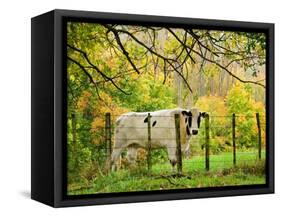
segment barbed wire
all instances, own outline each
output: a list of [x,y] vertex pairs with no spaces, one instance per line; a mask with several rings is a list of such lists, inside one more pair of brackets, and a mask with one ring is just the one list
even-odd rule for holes
[[[147,117],[148,115],[148,113],[150,113],[151,117],[170,117],[174,118],[174,115],[154,115],[153,112],[146,112],[145,114],[138,114],[138,112],[134,112],[136,113],[136,115],[132,114],[110,114],[111,117]],[[230,115],[209,115],[209,118],[231,118],[234,116]],[[105,120],[105,115],[80,115],[84,118],[96,118],[94,117],[104,118]],[[235,114],[235,118],[243,117],[248,118],[256,118],[256,115],[249,115]],[[259,115],[260,118],[265,117],[267,116],[265,115]],[[73,117],[69,116],[68,115],[68,119],[70,119]],[[141,113],[143,113],[142,111]],[[80,116],[79,114],[78,116]]]
[[[146,150],[147,148],[147,146],[135,146],[133,147],[129,145],[130,146],[115,147],[114,145],[112,148],[99,146],[95,146],[94,148],[102,150],[112,150],[117,149],[115,150],[121,149],[125,151],[126,150],[129,148],[143,149]],[[157,150],[169,148],[170,149],[178,149],[176,148],[178,147],[169,145],[167,146],[153,146],[152,145],[151,150]],[[247,155],[248,154],[254,154],[258,153],[258,151],[254,152],[245,151],[241,151],[244,149],[240,148],[236,148],[236,155],[239,154],[243,155],[243,154]],[[223,150],[220,152],[226,154],[226,153],[230,154],[234,153],[227,150]],[[202,152],[204,152],[203,149],[205,149],[205,145],[198,145],[202,150]],[[197,147],[193,145],[192,145],[189,150],[192,152],[192,147]],[[182,152],[184,152],[184,148],[186,147],[182,147]],[[229,145],[228,148],[232,148],[232,145]],[[221,154],[217,154],[214,156],[218,156]],[[262,148],[263,151],[266,149]],[[198,155],[196,156],[200,156],[202,155]],[[212,155],[211,153],[210,156]],[[192,155],[195,156],[197,155]],[[253,149],[252,147],[251,149]]]
[[[141,114],[111,114],[111,124],[108,126],[104,126],[97,129],[93,127],[78,127],[76,131],[97,131],[103,133],[95,134],[103,137],[102,143],[107,146],[98,146],[93,148],[104,158],[105,162],[110,156],[110,152],[119,151],[123,153],[128,150],[129,146],[115,146],[116,143],[125,144],[141,143],[138,148],[148,150],[147,145],[148,141],[148,123],[145,123],[145,118],[147,118],[149,112]],[[235,114],[236,122],[235,128],[233,128],[232,121],[233,115],[210,115],[209,124],[210,136],[208,139],[211,144],[209,144],[210,153],[208,155],[210,165],[214,164],[218,167],[224,168],[233,163],[233,149],[231,129],[235,129],[236,133],[235,137],[236,141],[244,137],[238,133],[241,133],[239,126],[243,118],[257,120],[256,115],[247,115]],[[168,159],[169,153],[168,149],[177,150],[176,138],[172,138],[163,132],[172,132],[174,137],[176,127],[172,121],[170,124],[161,125],[162,118],[169,118],[174,119],[174,115],[155,115],[150,112],[151,118],[151,154],[155,150],[164,150]],[[206,148],[206,136],[201,134],[206,132],[205,125],[206,121],[202,120],[198,135],[194,136],[189,140],[190,152],[188,159],[183,158],[183,168],[188,167],[188,165],[200,165],[203,167],[206,161],[205,153],[207,153]],[[257,159],[266,158],[265,154],[265,148],[260,146],[258,151],[258,138],[252,139],[252,147],[248,148],[248,151],[243,151],[243,148],[236,145],[236,158],[237,164],[252,162],[257,162]],[[137,117],[143,119],[142,125],[137,126],[133,125],[117,125],[117,121],[113,121],[118,117],[128,117],[128,119]],[[115,134],[117,130],[122,131],[130,134],[130,129],[142,132],[132,137],[122,137],[122,134]],[[259,126],[254,126],[259,127],[263,130],[266,126],[267,122],[264,118],[267,116],[263,115],[259,115]],[[221,147],[218,155],[212,149],[212,143],[213,141]],[[219,130],[225,130],[221,136],[214,137]],[[186,142],[185,144],[181,141],[183,156],[184,156]],[[225,154],[227,154],[229,159],[216,159]],[[160,130],[163,134],[155,136],[155,130]],[[218,123],[221,118],[226,118],[225,123]],[[160,118],[159,123],[153,124],[154,119]],[[103,122],[106,120],[105,116],[99,116]],[[88,116],[93,119],[98,116]],[[107,137],[109,132],[111,133],[111,137]],[[260,156],[260,151],[262,152],[262,156]],[[153,161],[153,157],[149,158]]]
[[[146,130],[149,128],[146,126],[141,127],[135,126],[119,126],[117,127],[113,125],[109,128],[113,131],[112,132],[117,129],[121,129],[125,128],[126,129],[141,129]],[[154,125],[156,126],[151,126],[151,130],[158,129],[170,129],[175,130],[175,126],[166,126],[168,127],[162,126],[164,127],[160,126]],[[210,130],[212,130],[214,128],[233,128],[232,126],[218,125],[211,125],[210,123]],[[97,130],[97,129],[91,127],[89,128],[78,127],[77,130],[84,130],[86,131]],[[205,131],[205,129],[201,127],[197,129],[200,131]],[[260,126],[262,126],[266,127],[266,124],[260,124]],[[99,130],[107,128],[105,127],[100,127]],[[237,129],[239,126],[234,127]]]

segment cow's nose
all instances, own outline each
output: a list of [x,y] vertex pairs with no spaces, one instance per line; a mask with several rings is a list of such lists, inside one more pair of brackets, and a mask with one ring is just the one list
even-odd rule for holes
[[192,134],[195,135],[199,134],[198,133],[198,130],[192,130]]

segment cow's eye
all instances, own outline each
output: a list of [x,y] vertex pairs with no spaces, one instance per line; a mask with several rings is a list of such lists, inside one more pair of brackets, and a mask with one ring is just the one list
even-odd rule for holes
[[198,129],[200,127],[200,123],[201,119],[199,115],[198,120]]
[[192,117],[190,116],[188,118],[188,122],[190,128],[192,125]]

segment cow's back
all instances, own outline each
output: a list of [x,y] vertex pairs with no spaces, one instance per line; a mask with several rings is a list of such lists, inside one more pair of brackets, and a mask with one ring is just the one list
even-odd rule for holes
[[172,109],[170,110],[161,110],[153,112],[132,112],[126,113],[122,115],[118,118],[116,122],[115,135],[115,142],[125,144],[127,145],[131,143],[140,144],[138,145],[143,146],[147,143],[148,135],[148,125],[147,121],[148,113],[150,113],[151,117],[151,138],[153,145],[166,146],[171,143],[175,143],[175,127],[174,114],[178,113],[179,115],[183,109]]

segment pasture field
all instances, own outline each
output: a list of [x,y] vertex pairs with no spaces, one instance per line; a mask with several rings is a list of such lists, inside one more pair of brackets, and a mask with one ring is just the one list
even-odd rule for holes
[[92,194],[118,192],[143,191],[155,190],[174,189],[182,189],[195,188],[228,186],[261,184],[265,184],[266,180],[265,171],[265,151],[262,152],[262,159],[258,161],[257,153],[252,151],[253,152],[237,152],[236,158],[238,162],[234,168],[232,158],[232,153],[228,152],[222,153],[218,155],[210,155],[210,171],[205,171],[205,165],[204,156],[194,156],[187,160],[183,159],[183,173],[180,177],[171,171],[171,166],[168,162],[153,164],[151,172],[148,174],[146,164],[136,165],[129,168],[119,170],[115,172],[111,172],[107,175],[100,174],[87,183],[77,183],[68,185],[68,195],[73,195]]

